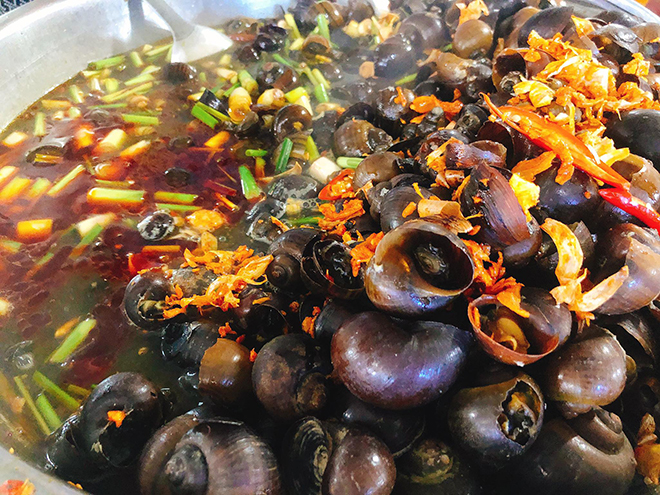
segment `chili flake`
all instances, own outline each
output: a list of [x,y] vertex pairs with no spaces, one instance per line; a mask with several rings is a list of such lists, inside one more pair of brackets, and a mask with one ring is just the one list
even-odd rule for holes
[[108,421],[114,424],[116,428],[120,428],[127,415],[124,411],[120,410],[111,410],[107,412],[107,417]]

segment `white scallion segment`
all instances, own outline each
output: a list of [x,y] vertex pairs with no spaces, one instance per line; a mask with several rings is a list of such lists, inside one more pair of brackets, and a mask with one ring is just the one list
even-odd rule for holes
[[331,176],[342,169],[334,162],[328,158],[322,156],[313,162],[309,168],[307,174],[322,184],[327,184],[329,181]]

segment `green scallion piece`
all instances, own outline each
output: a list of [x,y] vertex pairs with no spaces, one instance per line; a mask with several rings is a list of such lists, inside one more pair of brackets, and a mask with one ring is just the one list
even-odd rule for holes
[[309,156],[309,161],[312,162],[319,158],[320,154],[317,146],[314,140],[310,134],[307,139],[306,146],[306,150]]
[[269,151],[262,149],[246,149],[244,154],[248,157],[263,157],[267,155]]
[[233,91],[239,87],[241,87],[241,84],[238,81],[229,88],[223,94],[224,97],[229,97]]
[[230,117],[209,106],[204,104],[198,101],[195,105],[201,107],[204,111],[220,121],[224,121],[226,122],[231,120]]
[[18,253],[22,247],[22,243],[8,239],[0,239],[0,251],[8,252],[14,254]]
[[143,84],[135,86],[129,89],[122,90],[106,95],[100,99],[106,103],[112,103],[119,100],[123,99],[135,94],[142,94],[148,91],[153,88],[154,84],[153,82],[148,82]]
[[86,247],[90,245],[100,234],[104,229],[104,225],[96,224],[82,237],[78,244],[74,247],[69,256],[69,258],[74,259],[78,257],[85,251]]
[[37,198],[46,193],[47,190],[51,187],[51,183],[48,179],[41,177],[36,180],[29,189],[28,194],[31,198]]
[[72,384],[67,384],[66,387],[69,392],[82,398],[87,398],[91,392],[91,391],[85,388]]
[[240,70],[238,74],[238,79],[241,86],[249,93],[253,93],[258,90],[258,84],[248,71],[244,70]]
[[97,61],[91,62],[88,66],[88,70],[98,70],[118,66],[124,63],[125,59],[124,55],[120,55]]
[[415,81],[417,77],[417,73],[412,73],[401,78],[394,83],[399,86],[407,84]]
[[150,73],[145,73],[147,74],[141,74],[137,76],[126,81],[125,84],[127,86],[133,86],[141,84],[152,81],[156,80],[155,79],[154,75]]
[[298,27],[294,17],[291,13],[286,13],[288,14],[284,14],[284,19],[291,29],[294,38],[302,38],[301,34]]
[[133,114],[122,114],[122,118],[124,122],[142,125],[159,125],[160,123],[159,118],[154,116],[149,116]]
[[97,323],[95,319],[86,319],[77,325],[67,336],[57,349],[52,353],[48,359],[49,362],[57,364],[62,363],[78,348],[87,337],[91,330],[95,327]]
[[292,219],[287,220],[291,225],[296,226],[308,224],[318,224],[321,217],[319,216],[307,216],[309,217],[304,217],[293,219]]
[[360,157],[346,157],[342,156],[337,158],[336,161],[337,165],[342,168],[346,168],[355,169],[364,159]]
[[238,169],[239,174],[241,183],[242,191],[244,196],[247,200],[251,200],[256,198],[260,196],[262,192],[257,183],[252,173],[247,166],[241,165]]
[[316,87],[320,84],[310,68],[309,67],[305,65],[302,70],[314,87]]
[[328,103],[329,101],[329,97],[326,90],[325,86],[322,84],[320,84],[314,88],[315,97],[319,103]]
[[453,48],[453,43],[449,43],[440,49],[442,50],[440,51],[447,52],[448,52],[452,50]]
[[119,87],[119,81],[116,79],[112,78],[108,78],[104,80],[104,85],[107,93],[114,93],[118,91]]
[[281,55],[276,53],[272,55],[273,59],[278,62],[289,67],[294,69],[298,69],[299,68],[298,64],[297,64],[291,60],[286,58]]
[[141,74],[152,74],[161,70],[161,68],[155,65],[147,65],[141,72]]
[[280,153],[277,160],[275,169],[275,173],[278,174],[282,173],[286,171],[290,155],[293,148],[293,141],[288,137],[283,140],[280,150]]
[[89,88],[92,92],[96,92],[103,93],[104,91],[101,86],[100,81],[98,78],[95,77],[88,80],[88,84]]
[[144,53],[145,56],[149,58],[155,57],[169,51],[172,46],[172,44],[168,44],[158,47],[156,47]]
[[128,103],[112,103],[108,104],[95,105],[88,107],[91,109],[107,109],[124,108],[128,107]]
[[143,61],[138,52],[134,51],[129,54],[129,58],[134,67],[139,68],[143,67],[145,65]]
[[206,72],[200,72],[198,78],[199,76],[199,80],[203,83],[206,83],[207,81],[207,77]]
[[82,91],[80,90],[78,86],[74,84],[69,87],[69,91],[71,98],[72,102],[76,104],[81,104],[84,100]]
[[44,112],[38,112],[35,114],[34,131],[34,135],[37,137],[41,137],[45,136],[47,131],[46,126],[46,116]]
[[213,129],[216,127],[219,122],[218,120],[207,112],[200,106],[197,104],[191,109],[191,115]]
[[319,29],[319,34],[329,40],[330,40],[330,36],[329,25],[327,17],[323,14],[319,14],[317,17],[317,25]]
[[154,200],[160,202],[166,202],[182,204],[192,204],[199,197],[195,194],[181,193],[170,192],[166,191],[158,191],[154,193]]
[[50,428],[36,406],[36,405],[23,381],[21,377],[15,375],[14,381],[20,393],[31,412],[40,428],[45,435],[49,435],[51,432]]
[[202,208],[199,206],[186,205],[180,204],[160,203],[156,203],[156,206],[158,209],[165,210],[183,212],[188,212],[200,210]]
[[33,376],[33,381],[46,392],[67,408],[73,411],[77,410],[81,404],[81,402],[70,395],[55,383],[40,372],[36,371]]
[[62,423],[62,422],[57,413],[48,399],[44,394],[40,394],[35,400],[35,404],[37,408],[43,417],[49,428],[51,432],[57,429]]
[[311,71],[318,82],[318,83],[323,85],[327,88],[326,89],[331,87],[331,86],[329,82],[318,68],[316,68]]
[[307,91],[303,86],[295,88],[294,89],[286,93],[285,94],[285,98],[291,103],[298,101],[301,97],[305,96],[309,96],[308,95]]

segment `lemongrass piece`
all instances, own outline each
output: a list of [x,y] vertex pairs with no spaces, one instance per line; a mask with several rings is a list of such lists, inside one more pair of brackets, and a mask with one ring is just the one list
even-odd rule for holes
[[53,186],[48,192],[47,195],[51,197],[55,197],[78,177],[85,172],[85,167],[81,164],[79,164],[56,183]]
[[32,182],[30,179],[21,177],[14,177],[0,192],[0,203],[7,204],[11,203],[16,199],[29,187]]
[[126,133],[123,129],[113,129],[97,144],[95,151],[100,154],[116,152],[122,149],[123,145],[128,137]]
[[54,352],[48,357],[48,362],[56,364],[63,363],[82,343],[86,339],[90,332],[96,325],[96,319],[86,319],[77,325]]
[[87,193],[87,202],[94,205],[115,205],[132,206],[141,204],[144,202],[145,190],[137,190],[115,189],[98,187],[94,187]]
[[51,430],[41,414],[37,408],[35,403],[30,394],[21,377],[15,375],[14,380],[15,384],[29,409],[33,415],[38,425],[42,432],[46,435],[50,435]]
[[44,394],[41,394],[36,397],[35,404],[51,431],[51,432],[55,430],[60,426],[62,422],[57,413],[48,399]]
[[25,132],[14,131],[3,139],[2,144],[7,147],[13,147],[17,146],[23,142],[29,137]]
[[37,137],[41,137],[45,136],[47,131],[46,126],[46,116],[44,112],[37,112],[35,115],[34,129],[33,134]]

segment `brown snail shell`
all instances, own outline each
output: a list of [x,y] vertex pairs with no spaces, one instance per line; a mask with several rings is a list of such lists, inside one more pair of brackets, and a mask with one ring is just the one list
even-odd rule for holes
[[368,297],[377,308],[394,315],[418,317],[432,313],[444,307],[460,294],[472,283],[474,272],[474,264],[465,244],[457,236],[438,224],[426,220],[419,219],[409,221],[389,232],[383,237],[367,267],[365,275],[365,288]]

